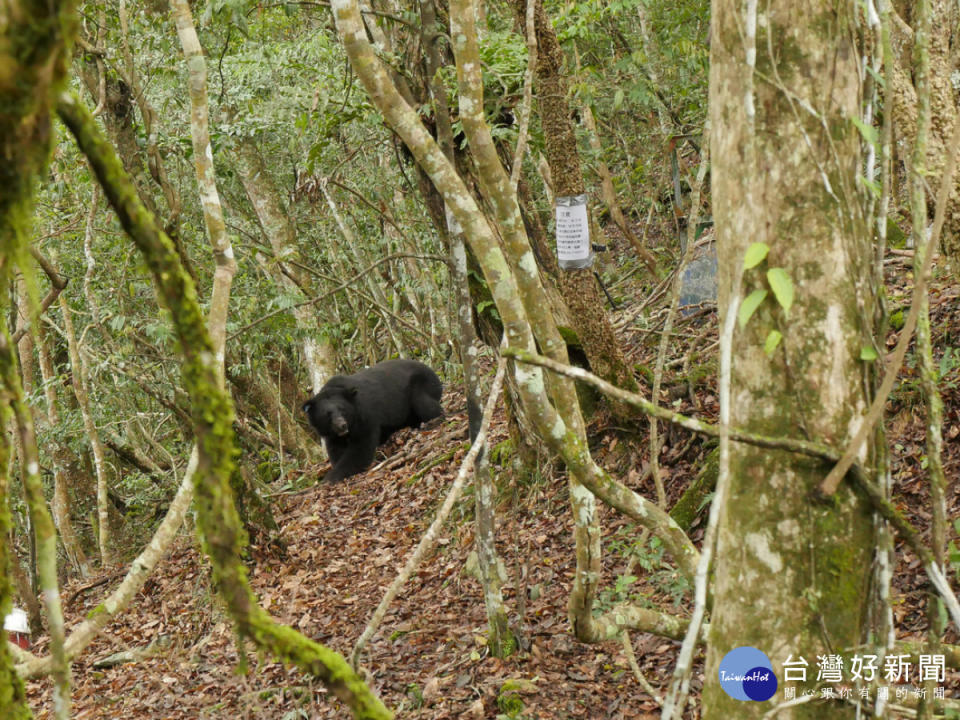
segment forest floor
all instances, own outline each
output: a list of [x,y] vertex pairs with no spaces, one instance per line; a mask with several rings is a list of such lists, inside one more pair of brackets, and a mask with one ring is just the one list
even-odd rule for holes
[[[496,466],[501,494],[498,543],[510,579],[503,590],[522,649],[508,660],[493,659],[487,651],[483,599],[478,582],[463,571],[473,546],[472,499],[469,489],[448,521],[436,552],[427,558],[393,604],[363,658],[373,688],[402,718],[494,718],[501,712],[517,718],[659,718],[658,704],[637,684],[620,641],[584,646],[569,631],[566,606],[574,567],[572,525],[563,473],[546,466],[537,478],[518,479]],[[378,466],[337,485],[307,483],[306,490],[280,492],[271,500],[280,528],[273,543],[249,548],[250,578],[262,604],[277,618],[347,656],[386,588],[431,521],[468,449],[462,395],[450,391],[443,399],[449,413],[444,422],[425,431],[402,431],[381,449]],[[73,663],[73,718],[194,719],[198,718],[348,718],[348,712],[320,685],[245,646],[239,650],[227,616],[211,590],[209,569],[191,534],[184,533],[126,612]],[[603,507],[604,573],[600,603],[605,607],[630,596],[670,612],[689,614],[689,586],[647,545],[637,548],[637,530]],[[925,455],[923,406],[915,371],[908,366],[887,410],[898,505],[919,528],[929,527],[929,492],[923,465]],[[713,372],[698,372],[716,336],[714,313],[696,313],[678,323],[661,402],[676,402],[679,410],[714,420],[717,409]],[[960,345],[960,303],[956,286],[936,285],[931,301],[946,410],[944,429],[949,518],[960,512],[960,358],[942,353]],[[645,422],[634,430],[613,427],[601,412],[590,428],[597,460],[647,498],[657,497],[649,473]],[[926,580],[917,558],[898,542],[898,563],[893,590],[894,611],[901,638],[922,639],[925,627]],[[684,431],[666,429],[660,463],[670,503],[676,501],[702,464],[709,448]],[[633,647],[642,672],[654,686],[665,690],[677,656],[678,642],[634,633]],[[636,363],[654,367],[662,312],[643,328],[628,306],[620,310],[619,330]],[[68,627],[77,624],[119,579],[94,587],[90,581],[69,583],[63,590]],[[909,303],[907,275],[894,255],[888,292],[891,312]],[[150,646],[162,648],[137,662],[99,669],[93,663],[117,652]],[[30,702],[39,717],[50,716],[50,688],[47,680],[29,683]],[[636,582],[616,581],[628,568],[627,550],[653,569]],[[502,403],[491,427],[491,448],[508,439]],[[690,534],[699,544],[706,516],[703,511]],[[524,679],[512,697],[501,690],[510,679]],[[702,665],[692,679],[696,695],[702,683]],[[312,480],[323,468],[310,468],[303,476]],[[521,618],[518,597],[526,597]],[[952,629],[946,640],[958,642]]]

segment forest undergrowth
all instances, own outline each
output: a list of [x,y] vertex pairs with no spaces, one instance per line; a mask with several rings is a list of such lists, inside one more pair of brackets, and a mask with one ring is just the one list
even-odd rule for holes
[[[425,561],[398,597],[363,657],[373,689],[403,718],[659,718],[657,703],[638,685],[619,641],[590,646],[575,641],[568,628],[566,607],[574,565],[571,521],[564,475],[549,465],[528,477],[516,477],[497,451],[510,443],[502,402],[493,419],[490,442],[500,495],[498,543],[509,579],[503,590],[522,649],[506,661],[490,657],[485,644],[486,622],[480,585],[466,570],[473,543],[471,490],[459,501],[436,552]],[[424,431],[402,431],[380,450],[375,467],[340,484],[313,483],[326,467],[297,468],[300,490],[275,488],[274,509],[280,528],[273,543],[253,542],[248,553],[252,585],[273,616],[347,655],[384,591],[429,524],[469,446],[462,393],[448,386],[444,396],[447,419]],[[346,711],[315,681],[238,645],[192,534],[184,533],[129,608],[74,664],[73,717],[172,720],[192,718],[284,719],[348,717]],[[640,532],[611,511],[603,510],[604,574],[600,603],[604,608],[629,596],[678,615],[689,613],[690,590],[656,547],[639,543]],[[676,320],[660,400],[685,413],[715,421],[718,409],[715,382],[716,313],[705,307]],[[930,527],[929,490],[923,474],[924,416],[919,380],[909,360],[887,409],[888,440],[892,453],[897,506],[924,532]],[[960,474],[960,292],[955,284],[933,283],[930,306],[945,409],[945,474],[954,481]],[[645,418],[634,428],[615,427],[601,409],[590,424],[593,448],[600,463],[650,499],[657,496],[649,470]],[[669,298],[666,291],[652,302],[641,297],[623,302],[616,313],[618,331],[647,396]],[[926,629],[926,579],[918,560],[899,542],[893,601],[896,624],[906,638],[922,640]],[[662,427],[660,466],[670,504],[676,501],[705,462],[711,447],[685,431]],[[666,688],[680,644],[650,635],[633,634],[633,648],[643,674],[655,687]],[[67,584],[63,591],[68,628],[81,621],[120,576],[109,574]],[[886,260],[888,309],[892,319],[909,302],[911,258],[891,252]],[[47,680],[29,683],[30,702],[38,717],[50,716],[51,691]],[[960,513],[957,482],[951,482],[947,495],[948,518]],[[690,533],[699,545],[706,516],[702,507]],[[695,694],[702,683],[702,662],[694,675]],[[959,642],[951,627],[945,642]],[[36,650],[43,654],[47,640],[40,638]]]

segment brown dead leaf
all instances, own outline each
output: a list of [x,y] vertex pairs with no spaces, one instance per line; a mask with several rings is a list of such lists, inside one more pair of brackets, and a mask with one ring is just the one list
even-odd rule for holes
[[478,720],[483,720],[485,716],[484,704],[482,698],[479,698],[471,704],[468,710],[468,714],[472,717]]

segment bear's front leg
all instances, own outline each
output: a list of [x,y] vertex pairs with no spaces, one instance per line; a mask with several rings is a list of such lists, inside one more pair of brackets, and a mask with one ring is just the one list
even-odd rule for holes
[[363,437],[352,435],[349,443],[338,453],[338,457],[331,456],[334,465],[324,478],[325,482],[337,482],[367,469],[375,458],[379,430],[378,428]]

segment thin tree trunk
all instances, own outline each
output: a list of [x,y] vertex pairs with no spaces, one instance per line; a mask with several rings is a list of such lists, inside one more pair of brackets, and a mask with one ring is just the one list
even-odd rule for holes
[[638,257],[645,263],[649,271],[655,276],[657,268],[656,258],[642,243],[630,226],[625,217],[618,201],[612,175],[609,168],[603,158],[603,148],[591,108],[585,101],[581,106],[581,119],[586,130],[588,141],[596,157],[595,163],[597,172],[601,181],[601,195],[613,221],[630,243]]
[[70,670],[64,647],[64,621],[57,577],[56,554],[57,537],[53,521],[48,511],[39,470],[39,460],[31,410],[26,404],[16,367],[16,360],[6,324],[6,313],[0,312],[0,379],[2,383],[2,403],[12,409],[16,421],[21,456],[20,471],[31,521],[36,537],[38,579],[47,612],[47,626],[50,637],[51,673],[54,683],[54,717],[58,720],[67,720],[70,715]]
[[80,409],[87,438],[92,450],[97,482],[98,541],[102,567],[106,567],[114,564],[110,548],[108,481],[104,447],[93,418],[89,393],[89,371],[85,353],[79,349],[74,329],[70,309],[65,296],[61,294],[59,299],[72,370],[71,375],[73,390]]
[[[7,568],[19,563],[10,540],[12,529],[10,513],[10,466],[11,446],[8,435],[5,430],[11,419],[11,412],[8,404],[4,401],[0,406],[0,427],[5,428],[0,434],[0,618],[6,618],[12,609],[13,588]],[[22,680],[14,670],[12,658],[6,637],[0,637],[0,706],[9,720],[23,720],[32,717],[27,701],[25,688]],[[31,591],[28,596],[36,600]]]
[[165,230],[174,240],[185,267],[190,274],[194,274],[192,264],[179,237],[179,222],[181,211],[180,196],[176,186],[168,180],[163,156],[158,147],[158,131],[159,119],[156,111],[149,102],[147,94],[143,89],[130,47],[130,38],[126,0],[118,0],[118,16],[121,30],[122,52],[126,74],[125,79],[130,86],[132,98],[137,104],[143,124],[143,132],[146,138],[145,152],[147,156],[146,164],[152,178],[163,193],[169,213],[166,219]]
[[[928,298],[923,295],[916,330],[916,350],[922,389],[926,405],[926,458],[930,484],[931,522],[930,538],[934,559],[941,571],[945,570],[946,550],[946,483],[942,455],[943,402],[937,384],[938,373],[934,364]],[[919,0],[915,10],[916,18],[914,38],[914,83],[917,99],[915,137],[910,169],[910,192],[914,255],[914,273],[919,275],[924,267],[927,224],[926,182],[928,177],[927,166],[927,143],[931,120],[931,1]],[[942,653],[942,635],[945,629],[943,603],[937,594],[928,596],[927,614],[929,625],[927,636],[927,652],[933,654]],[[930,697],[921,699],[918,717],[924,720],[932,720],[934,713],[934,682],[927,680],[926,689]]]
[[10,567],[17,593],[26,609],[31,631],[34,636],[42,635],[44,627],[41,615],[40,603],[29,576],[24,570],[19,557],[15,550],[16,546],[11,536],[9,542],[11,549],[11,558]]
[[[474,470],[477,554],[489,630],[488,645],[494,657],[507,657],[515,647],[515,639],[510,631],[502,594],[501,562],[496,551],[495,511],[496,489],[491,477],[486,448],[480,448]],[[463,369],[470,439],[475,442],[479,433],[482,413],[479,369],[476,362],[477,340],[473,324],[473,312],[467,272],[467,253],[464,236],[456,222],[447,225],[451,259],[451,279],[456,292],[456,312],[461,362]],[[433,0],[421,2],[422,23],[425,30],[424,42],[431,93],[437,108],[437,139],[450,163],[455,163],[454,143],[445,88],[440,80],[441,57],[439,49],[440,36],[436,29],[436,13]]]
[[[921,28],[915,27],[911,30],[901,18],[892,23],[894,56],[892,79],[887,94],[898,142],[905,147],[916,147],[920,121],[919,114],[922,94],[927,94],[928,113],[926,138],[924,144],[926,179],[931,195],[937,195],[946,157],[950,151],[949,140],[959,118],[953,74],[956,63],[956,48],[951,46],[958,15],[956,3],[946,0],[931,0],[929,7],[930,27],[923,42],[928,71],[924,79],[925,88],[919,88],[913,66],[912,52]],[[960,174],[953,180],[940,247],[950,259],[955,277],[960,275]],[[914,24],[919,26],[922,15],[915,4],[912,10]]]
[[308,462],[312,462],[320,445],[299,425],[281,403],[276,390],[271,384],[269,375],[251,375],[228,369],[227,374],[228,378],[240,394],[258,413],[262,414],[278,444],[284,448],[294,450],[297,457],[307,458]]
[[[52,453],[54,464],[54,484],[51,509],[66,554],[75,570],[84,578],[89,577],[91,573],[90,564],[73,524],[70,511],[71,505],[69,494],[73,469],[79,467],[79,463],[62,438],[58,437],[52,441]],[[60,418],[56,388],[58,384],[48,346],[47,331],[40,335],[40,341],[37,347],[40,367],[47,407],[47,422],[51,432],[59,435]]]
[[[271,274],[277,284],[292,293],[301,294],[307,299],[313,298],[312,279],[295,265],[300,255],[296,239],[296,231],[281,200],[280,195],[264,163],[259,150],[251,138],[243,138],[239,143],[237,152],[239,176],[262,230],[272,249],[274,262],[270,264]],[[316,313],[311,306],[297,306],[292,310],[298,327],[303,334],[304,362],[309,372],[313,394],[318,393],[323,385],[335,372],[335,355],[329,340],[320,333]]]
[[[46,421],[53,434],[58,433],[59,417],[56,396],[56,385],[51,361],[42,335],[37,336],[27,332],[27,319],[30,315],[28,284],[22,276],[17,282],[19,311],[18,324],[24,332],[18,344],[20,364],[23,369],[23,386],[25,394],[31,394],[36,386],[36,368],[33,351],[37,351],[43,387],[47,403]],[[73,568],[83,577],[89,577],[91,570],[89,563],[75,531],[70,514],[67,477],[69,468],[73,465],[72,453],[57,439],[53,441],[54,478],[53,495],[49,504],[66,554]],[[40,344],[35,347],[34,337],[39,337]]]
[[[171,243],[139,201],[112,148],[103,139],[91,117],[72,96],[62,94],[58,114],[76,138],[124,228],[144,256],[162,303],[170,312],[183,357],[183,382],[192,402],[197,454],[197,500],[198,526],[204,549],[211,561],[214,578],[240,635],[322,680],[358,717],[387,718],[392,716],[340,655],[273,620],[258,604],[250,588],[241,558],[243,547],[241,523],[233,503],[230,480],[233,469],[232,407],[223,389],[222,351],[218,353],[204,324],[192,282],[184,270]],[[181,20],[188,20],[188,8],[181,7]]]
[[208,320],[209,330],[216,352],[216,361],[221,370],[221,388],[223,383],[224,352],[226,337],[226,324],[229,306],[230,290],[236,267],[233,250],[227,234],[214,171],[212,149],[209,136],[206,68],[203,50],[199,42],[188,3],[184,0],[169,0],[189,73],[188,83],[191,101],[191,130],[195,171],[204,214],[204,220],[215,261],[214,283]]

